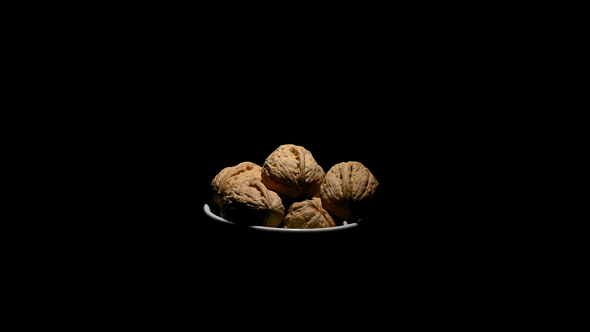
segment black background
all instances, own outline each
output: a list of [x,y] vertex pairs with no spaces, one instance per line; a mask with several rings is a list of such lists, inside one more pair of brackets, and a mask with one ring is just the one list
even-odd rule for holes
[[[364,266],[371,257],[397,263],[427,260],[439,255],[457,258],[457,253],[470,256],[475,251],[462,251],[489,240],[493,233],[488,223],[496,212],[491,207],[498,200],[490,186],[502,165],[494,158],[493,139],[487,119],[490,104],[484,95],[479,102],[479,113],[473,113],[474,98],[482,93],[461,77],[432,85],[444,75],[430,70],[429,63],[419,59],[389,67],[382,57],[376,67],[371,61],[359,62],[352,70],[343,70],[337,57],[329,66],[313,57],[286,63],[251,57],[249,63],[216,60],[216,54],[211,55],[189,67],[190,59],[157,67],[163,72],[144,71],[142,67],[132,69],[133,80],[106,87],[107,95],[96,102],[108,124],[99,131],[98,148],[103,149],[96,159],[100,168],[97,182],[106,187],[101,202],[111,214],[97,224],[124,248],[142,248],[139,257],[148,261],[158,256],[163,263],[179,268],[183,261],[227,266],[259,260],[272,266],[293,261],[320,266],[327,262],[340,262],[342,266]],[[334,164],[345,161],[359,161],[369,168],[380,183],[380,197],[371,220],[350,231],[308,235],[292,235],[258,232],[217,223],[206,216],[202,208],[210,196],[210,182],[221,169],[247,160],[262,165],[269,154],[282,144],[298,144],[309,150],[326,172]],[[111,93],[115,87],[125,91],[123,98]],[[111,253],[116,254],[120,248],[115,246]]]
[[[92,189],[93,196],[76,195],[84,203],[76,206],[78,220],[67,230],[76,245],[63,247],[72,256],[71,248],[78,248],[76,261],[87,262],[89,267],[129,276],[129,284],[149,288],[148,283],[193,296],[208,288],[233,293],[293,285],[284,296],[296,296],[310,285],[327,285],[322,292],[339,283],[360,285],[357,292],[366,293],[411,284],[421,290],[444,276],[446,271],[472,270],[490,263],[490,254],[505,251],[517,236],[505,226],[510,218],[496,218],[510,202],[503,196],[501,174],[510,164],[498,149],[504,133],[494,127],[503,116],[497,111],[506,107],[501,83],[490,79],[489,61],[474,56],[448,54],[419,39],[385,39],[359,34],[353,42],[347,34],[329,43],[288,37],[254,39],[229,32],[234,38],[191,38],[150,35],[143,42],[132,38],[84,63],[79,76],[91,77],[95,84],[77,86],[73,106],[84,109],[91,120],[76,125],[81,134],[92,139],[82,142],[74,152],[88,154],[88,159],[71,164],[71,170],[84,169],[81,186]],[[380,196],[371,219],[349,231],[315,234],[282,234],[261,232],[218,223],[204,215],[203,206],[210,198],[210,182],[221,169],[247,160],[262,165],[269,154],[282,144],[298,144],[309,150],[325,171],[338,162],[359,161],[369,168],[380,183]],[[71,77],[72,86],[78,82],[78,76]]]
[[[531,53],[518,53],[526,34],[511,39],[497,34],[497,17],[483,29],[471,29],[477,24],[452,20],[435,9],[433,25],[421,9],[409,18],[403,10],[377,19],[373,10],[360,22],[357,15],[340,15],[341,23],[320,25],[300,17],[281,26],[261,20],[256,30],[254,20],[237,12],[248,24],[235,24],[224,9],[179,19],[177,10],[164,22],[156,15],[143,16],[134,11],[122,15],[123,27],[102,18],[87,31],[68,24],[35,51],[29,65],[40,71],[30,81],[48,93],[29,97],[42,102],[45,116],[62,126],[46,126],[58,141],[44,142],[50,155],[34,166],[52,181],[40,196],[53,198],[41,221],[39,244],[33,255],[45,264],[23,263],[38,266],[34,276],[47,276],[47,288],[60,292],[49,298],[63,298],[62,288],[77,295],[72,304],[103,298],[108,308],[171,308],[176,312],[231,313],[230,320],[249,308],[257,312],[247,317],[259,325],[261,312],[268,307],[272,317],[291,318],[298,302],[304,312],[330,319],[330,323],[356,318],[366,323],[377,317],[391,317],[389,307],[375,306],[375,297],[409,310],[427,305],[441,309],[461,291],[465,306],[499,297],[502,308],[509,302],[505,285],[527,286],[532,278],[517,275],[531,263],[545,259],[527,240],[534,238],[526,211],[515,214],[510,208],[521,206],[528,195],[520,179],[531,169],[517,166],[518,156],[526,154],[535,138],[515,142],[514,134],[532,126],[529,117],[519,118],[516,114],[544,96],[527,95],[530,74],[541,75]],[[381,196],[372,219],[350,231],[303,235],[264,233],[217,223],[203,213],[212,178],[222,169],[247,160],[259,164],[281,144],[303,145],[326,171],[336,162],[356,160],[366,165],[380,181]],[[146,22],[128,24],[130,17],[142,17]],[[368,306],[371,317],[354,315]],[[66,163],[59,159],[57,152],[64,151]]]

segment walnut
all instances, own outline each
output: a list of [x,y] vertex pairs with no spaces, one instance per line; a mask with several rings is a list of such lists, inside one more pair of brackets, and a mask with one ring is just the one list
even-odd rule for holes
[[372,198],[377,192],[379,184],[373,174],[360,162],[351,161],[337,164],[332,167],[327,173],[320,189],[320,195],[322,202],[324,208],[338,218],[350,222],[355,222],[362,218],[367,216],[371,208],[370,203]]
[[267,157],[262,167],[262,182],[271,190],[276,192],[280,195],[288,197],[295,200],[299,200],[314,196],[318,191],[325,174],[322,168],[317,164],[310,151],[306,150],[304,147],[291,144],[286,144],[280,146]]
[[212,200],[218,207],[222,207],[223,194],[224,190],[229,186],[238,181],[257,180],[261,181],[261,167],[254,163],[246,161],[234,166],[227,167],[220,171],[214,178],[211,183],[212,191]]
[[224,189],[220,215],[221,217],[238,223],[271,227],[279,227],[283,220],[285,209],[278,194],[267,189],[265,185],[260,181],[256,180],[247,180],[245,181],[236,181]]
[[330,215],[322,206],[321,198],[317,197],[292,204],[288,211],[288,212],[284,219],[284,228],[296,228],[300,229],[313,228],[323,228],[336,226],[334,219]]

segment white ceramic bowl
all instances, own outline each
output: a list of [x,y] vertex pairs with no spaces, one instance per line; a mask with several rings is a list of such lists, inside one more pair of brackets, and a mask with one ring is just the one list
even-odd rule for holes
[[356,227],[359,225],[356,223],[344,224],[344,225],[332,227],[323,228],[307,229],[294,229],[280,228],[260,226],[243,226],[220,217],[214,214],[211,210],[208,204],[204,204],[204,210],[205,214],[214,220],[220,222],[253,229],[263,231],[283,233],[318,233],[331,232],[351,229]]

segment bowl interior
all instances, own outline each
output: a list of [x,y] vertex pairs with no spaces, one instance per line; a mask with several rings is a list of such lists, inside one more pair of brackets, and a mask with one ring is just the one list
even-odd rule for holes
[[210,208],[208,204],[205,204],[203,208],[206,215],[212,219],[219,222],[230,224],[242,227],[245,227],[262,231],[272,232],[287,233],[315,233],[332,232],[351,229],[356,227],[359,225],[356,223],[346,223],[343,225],[332,227],[325,228],[307,229],[291,229],[270,227],[260,226],[246,226],[238,224],[220,217],[213,213]]

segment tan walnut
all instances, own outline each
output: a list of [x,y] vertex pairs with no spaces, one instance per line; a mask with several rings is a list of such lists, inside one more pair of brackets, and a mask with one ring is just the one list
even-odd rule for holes
[[262,182],[257,180],[247,180],[245,181],[237,181],[226,187],[223,193],[222,205],[220,213],[221,217],[233,222],[250,225],[273,227],[280,227],[285,213],[285,208],[280,197],[275,192],[268,190]]
[[276,192],[280,195],[288,197],[295,200],[311,197],[317,193],[325,175],[322,167],[317,164],[310,151],[301,146],[290,144],[286,144],[280,146],[267,157],[262,167],[262,182],[271,190]]
[[246,161],[237,165],[224,168],[215,176],[211,183],[212,193],[212,200],[218,207],[222,207],[223,194],[224,190],[235,182],[253,180],[261,181],[261,167],[254,163]]
[[373,174],[360,162],[351,161],[349,162],[343,162],[335,165],[327,172],[320,189],[320,195],[323,207],[339,219],[351,222],[355,222],[367,216],[370,212],[372,198],[376,195],[379,184]]
[[284,219],[284,228],[306,229],[313,228],[324,228],[337,226],[331,215],[322,207],[322,203],[320,197],[314,197],[314,198],[294,203],[290,207]]

